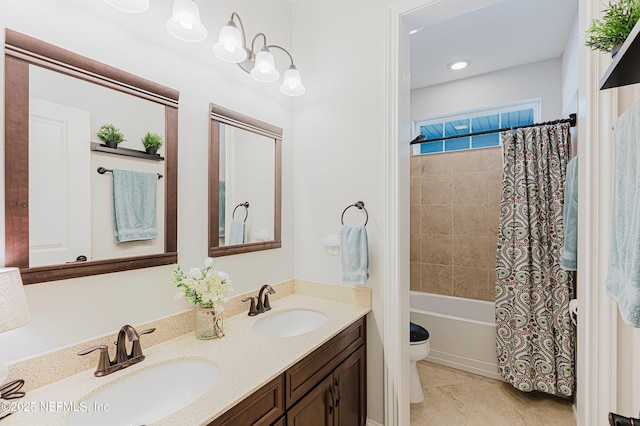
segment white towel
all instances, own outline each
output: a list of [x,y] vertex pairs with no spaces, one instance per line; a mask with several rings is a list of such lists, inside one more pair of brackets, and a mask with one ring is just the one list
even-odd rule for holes
[[226,243],[230,245],[243,244],[245,241],[245,225],[244,221],[236,219],[232,219],[230,224],[229,241]]
[[560,260],[560,267],[565,270],[577,271],[578,227],[578,158],[576,155],[568,164],[566,170],[566,175],[564,199],[563,214],[564,244]]
[[640,174],[638,168],[639,164],[640,128],[640,102],[637,102],[617,119],[614,126],[614,182],[612,200],[609,259],[608,260],[608,273],[606,283],[607,294],[615,300],[618,304],[621,316],[626,323],[633,327],[640,327]]
[[112,173],[113,177],[113,196],[114,230],[115,240],[119,243],[131,241],[157,239],[157,187],[158,175],[154,173],[148,173],[114,169]]
[[365,225],[355,226],[343,225],[340,232],[340,247],[342,274],[342,283],[349,283],[364,284],[369,277],[368,264],[369,266],[368,243],[366,229]]

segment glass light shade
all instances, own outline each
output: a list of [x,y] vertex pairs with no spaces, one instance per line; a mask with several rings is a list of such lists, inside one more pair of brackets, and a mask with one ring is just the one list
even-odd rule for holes
[[240,32],[233,22],[230,21],[221,29],[218,43],[214,45],[213,50],[216,56],[223,61],[231,63],[239,63],[244,61],[247,57],[247,53],[242,43],[242,36]]
[[132,13],[141,13],[146,11],[149,7],[149,0],[105,0],[105,3],[121,11]]
[[198,6],[191,0],[174,0],[172,16],[167,22],[166,27],[169,33],[176,38],[183,41],[192,42],[199,42],[203,40],[207,37],[207,29],[201,24]]
[[256,80],[262,82],[271,82],[276,81],[279,77],[279,72],[276,70],[273,56],[269,50],[264,47],[256,56],[254,68],[250,72],[251,76]]
[[280,88],[280,92],[288,96],[298,96],[304,94],[306,90],[301,81],[301,75],[299,71],[292,64],[285,72],[283,80],[283,83]]

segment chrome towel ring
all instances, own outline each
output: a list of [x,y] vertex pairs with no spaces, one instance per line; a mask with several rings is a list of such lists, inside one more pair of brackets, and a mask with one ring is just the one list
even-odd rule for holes
[[247,201],[248,202],[241,203],[237,205],[234,209],[232,213],[232,218],[236,217],[235,216],[236,209],[241,206],[245,208],[245,217],[243,221],[246,223],[247,217],[248,219],[248,214],[249,202]]
[[364,210],[366,217],[365,221],[364,226],[366,226],[368,222],[368,212],[365,207],[365,205],[363,201],[357,201],[357,202],[348,206],[344,209],[342,213],[341,220],[342,225],[344,225],[344,215],[347,210],[352,207],[355,207],[361,210]]

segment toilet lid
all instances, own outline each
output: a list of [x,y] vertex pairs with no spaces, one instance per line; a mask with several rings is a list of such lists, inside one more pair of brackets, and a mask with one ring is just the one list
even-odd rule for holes
[[429,339],[429,333],[426,329],[421,326],[411,322],[410,325],[410,342],[412,343],[421,342],[425,341]]

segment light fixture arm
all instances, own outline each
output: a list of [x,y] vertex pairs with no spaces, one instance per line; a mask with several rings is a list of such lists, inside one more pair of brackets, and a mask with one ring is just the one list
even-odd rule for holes
[[234,21],[234,16],[236,17],[240,26],[240,28],[243,40],[242,41],[242,46],[246,49],[247,44],[246,41],[246,35],[243,23],[240,17],[236,12],[232,12],[231,16],[230,21]]
[[273,48],[279,49],[287,54],[291,62],[291,65],[294,66],[294,62],[291,54],[284,48],[278,45],[267,45],[266,47],[270,49]]
[[264,41],[263,46],[264,47],[268,47],[267,44],[266,35],[263,33],[257,33],[253,38],[251,46],[251,53],[255,55],[255,49],[254,51],[255,41],[256,41],[258,37],[262,36]]

